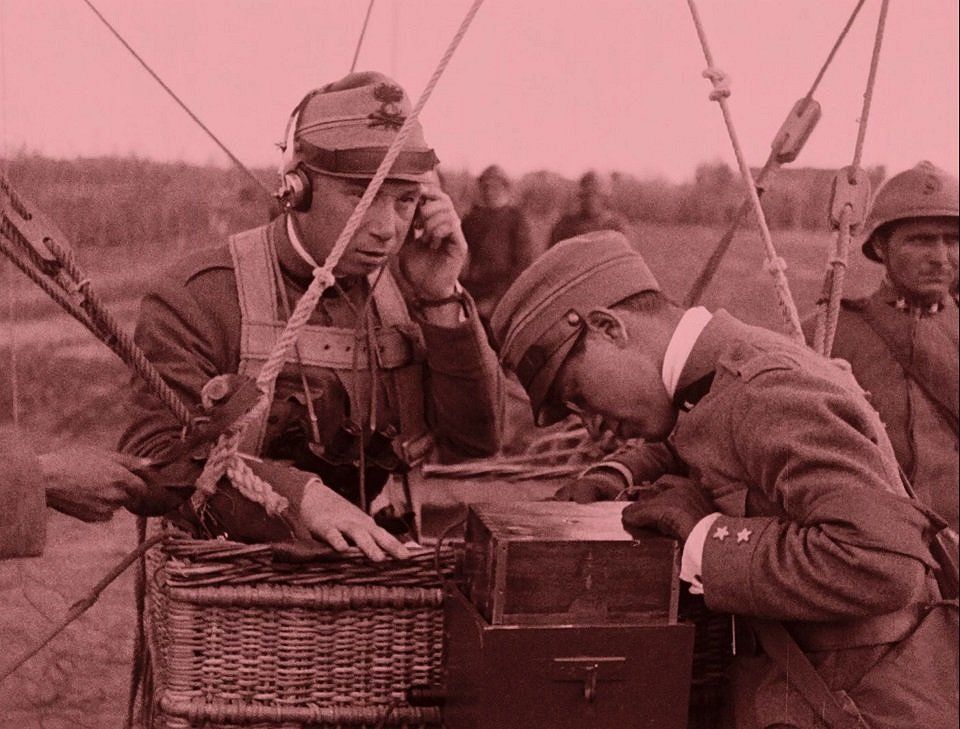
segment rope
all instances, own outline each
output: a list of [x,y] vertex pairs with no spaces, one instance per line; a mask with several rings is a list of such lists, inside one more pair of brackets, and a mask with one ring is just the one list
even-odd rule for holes
[[[852,164],[851,174],[860,166],[870,110],[875,84],[889,3],[889,0],[882,0],[866,88],[864,93],[862,110],[858,126],[858,132]],[[848,181],[854,182],[852,174]]]
[[370,0],[366,12],[362,27],[357,42],[350,68],[350,74],[355,71],[359,55],[371,15],[375,0]]
[[269,197],[273,198],[273,191],[269,190],[260,179],[255,176],[198,117],[157,74],[100,12],[90,0],[82,0],[124,47],[183,110],[210,138],[249,179]]
[[756,187],[738,139],[727,100],[731,93],[728,79],[725,73],[716,67],[706,34],[694,0],[687,0],[708,68],[702,73],[714,86],[709,98],[719,104],[745,187],[758,222],[767,260],[766,268],[772,275],[781,314],[788,327],[790,335],[799,342],[803,343],[804,339],[799,317],[785,273],[786,263],[778,254],[773,243]]
[[[694,281],[684,299],[683,305],[686,309],[695,306],[700,300],[704,292],[714,277],[726,254],[741,223],[751,209],[752,203],[750,199],[745,199],[736,214],[727,230],[716,246],[697,277]],[[767,160],[755,179],[754,183],[759,195],[763,193],[763,184],[768,174],[780,166],[776,159],[776,153],[772,151]]]
[[[732,242],[734,235],[752,207],[751,199],[745,199],[724,235],[719,241],[686,295],[683,304],[686,309],[698,304],[707,287],[714,277]],[[841,46],[866,0],[859,0],[820,68],[808,91],[802,101],[809,103]],[[777,159],[777,151],[773,150],[764,165],[758,173],[754,183],[759,196],[764,193],[766,177],[783,165]]]
[[[6,311],[8,358],[11,404],[11,420],[15,428],[19,427],[20,421],[19,350],[17,326],[18,322],[16,304],[17,284],[15,271],[9,269],[9,279],[6,283]],[[6,3],[0,0],[0,131],[2,146],[3,171],[0,175],[0,184],[4,181],[4,173],[8,171],[7,118],[8,99],[6,77],[6,36],[7,32]],[[3,266],[2,277],[7,278],[7,268]]]
[[810,88],[804,98],[807,101],[811,100],[815,92],[832,62],[843,41],[847,35],[866,0],[858,0],[858,1],[841,32],[836,40]]
[[95,604],[104,590],[118,577],[153,546],[167,538],[171,533],[163,531],[139,544],[137,548],[130,552],[116,565],[83,597],[72,604],[63,619],[51,629],[47,633],[39,642],[0,671],[0,684],[2,682],[42,649],[73,622]]
[[239,459],[238,450],[241,434],[249,427],[256,427],[269,410],[273,384],[286,363],[302,329],[315,309],[324,290],[335,283],[333,271],[390,171],[417,119],[470,26],[484,0],[474,0],[461,24],[448,46],[417,102],[399,130],[360,200],[347,221],[324,264],[313,271],[313,279],[295,307],[267,360],[258,374],[256,382],[261,396],[252,408],[235,422],[231,430],[223,435],[215,446],[200,478],[192,502],[195,508],[202,506],[205,497],[215,490],[220,477],[231,474],[230,468],[243,475],[245,482],[236,486],[250,489],[248,498],[269,508],[282,508],[279,502],[272,500],[273,489],[250,472],[249,476],[235,465]]
[[36,218],[25,201],[19,197],[7,179],[0,174],[0,189],[12,210],[24,221],[32,221],[42,232],[32,231],[30,237],[43,237],[43,244],[53,256],[56,262],[43,258],[21,231],[15,221],[4,213],[0,219],[0,252],[5,256],[58,305],[110,348],[123,362],[146,382],[149,388],[183,425],[189,426],[193,422],[190,411],[177,394],[170,388],[133,340],[123,329],[94,291],[89,279],[80,268],[71,250],[57,241],[43,230],[44,217],[37,212]]
[[[854,219],[854,211],[848,203],[840,212],[833,252],[829,260],[821,296],[818,302],[813,347],[819,354],[829,357],[832,351],[842,300],[843,285],[848,262],[849,248],[854,229],[862,224],[863,209],[856,211],[858,219]],[[882,0],[859,121],[852,163],[847,169],[846,184],[867,184],[866,175],[860,175],[862,179],[858,180],[870,110],[874,91],[889,4],[889,0]]]
[[112,348],[128,366],[132,367],[136,373],[144,380],[150,389],[175,416],[182,425],[190,425],[193,420],[190,410],[179,396],[165,382],[159,372],[116,320],[90,285],[90,281],[79,267],[72,251],[51,238],[46,238],[45,243],[63,267],[68,276],[75,282],[78,293],[81,297],[81,306],[91,318],[102,330],[113,344]]

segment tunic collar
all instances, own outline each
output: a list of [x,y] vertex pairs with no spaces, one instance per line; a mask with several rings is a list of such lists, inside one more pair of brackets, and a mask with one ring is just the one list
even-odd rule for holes
[[673,399],[677,391],[680,378],[695,344],[703,331],[713,316],[705,307],[693,307],[684,313],[677,325],[665,351],[662,373],[662,381],[669,397]]

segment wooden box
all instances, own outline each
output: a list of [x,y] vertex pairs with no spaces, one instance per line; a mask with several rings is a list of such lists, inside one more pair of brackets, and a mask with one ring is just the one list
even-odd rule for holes
[[679,585],[679,547],[674,540],[655,536],[633,539],[621,525],[622,501],[590,504],[545,501],[471,504],[467,521],[463,567],[465,592],[480,614],[492,625],[528,624],[533,625],[663,624],[676,622]]
[[694,626],[685,624],[529,625],[490,625],[457,589],[446,592],[444,606],[446,653],[444,673],[446,694],[442,725],[447,729],[528,729],[535,727],[566,729],[686,729],[694,634]]

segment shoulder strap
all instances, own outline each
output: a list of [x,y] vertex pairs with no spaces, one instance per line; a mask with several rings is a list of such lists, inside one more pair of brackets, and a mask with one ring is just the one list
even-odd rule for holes
[[[896,339],[895,332],[888,328],[872,310],[871,306],[866,306],[857,311],[865,322],[886,345],[891,354],[904,371],[907,376],[917,384],[934,405],[937,412],[956,437],[960,436],[960,422],[957,411],[957,402],[950,402],[946,396],[938,390],[930,380],[928,373],[916,366],[901,342]],[[926,363],[928,367],[936,367],[936,364],[931,361]],[[949,382],[951,378],[947,376],[946,380]]]
[[829,688],[822,677],[781,622],[755,618],[751,618],[749,622],[760,644],[766,653],[784,673],[789,682],[805,699],[830,729],[864,729],[861,721],[843,709],[837,698]]
[[267,225],[240,233],[230,238],[229,247],[233,264],[241,318],[240,355],[240,374],[248,374],[248,360],[271,349],[276,335],[272,328],[281,322],[278,311],[277,284],[273,271],[272,254]]
[[[264,362],[254,356],[271,348],[276,335],[273,326],[278,323],[277,283],[273,271],[271,242],[269,238],[269,225],[261,227],[231,236],[229,243],[237,289],[241,320],[239,373],[255,377]],[[259,422],[248,428],[241,441],[240,448],[247,453],[258,455],[263,445],[268,412],[264,414]],[[270,397],[272,401],[273,393],[271,387]]]

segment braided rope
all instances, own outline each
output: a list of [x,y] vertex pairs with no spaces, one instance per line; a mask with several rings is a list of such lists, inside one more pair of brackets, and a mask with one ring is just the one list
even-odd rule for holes
[[711,81],[713,88],[709,98],[719,104],[728,134],[735,154],[742,179],[757,220],[764,246],[767,260],[766,268],[772,276],[781,315],[788,327],[790,335],[799,342],[803,343],[804,339],[798,312],[785,274],[786,263],[777,253],[759,198],[755,182],[745,159],[736,131],[727,100],[731,93],[728,76],[715,65],[703,24],[701,20],[694,0],[687,1],[708,68],[702,74]]
[[142,378],[149,388],[174,415],[182,425],[190,425],[193,419],[190,410],[179,396],[164,380],[156,368],[106,307],[90,285],[90,281],[80,268],[72,251],[51,238],[44,242],[60,263],[76,289],[82,308],[102,329],[109,339],[113,351]]
[[[239,437],[247,428],[256,426],[269,410],[275,380],[284,367],[302,328],[307,323],[323,292],[335,283],[333,271],[389,173],[415,123],[482,4],[484,0],[474,0],[415,105],[399,130],[360,200],[347,221],[324,264],[313,271],[313,280],[296,305],[268,358],[258,374],[256,383],[261,395],[253,407],[232,426],[218,441],[198,482],[198,488],[195,494],[195,506],[214,490],[219,479],[225,472],[229,478],[231,468],[237,469]],[[272,489],[250,472],[247,486],[254,501],[266,505],[263,499],[269,499]]]
[[845,206],[842,211],[834,244],[834,250],[828,262],[820,299],[818,300],[815,332],[812,345],[815,351],[827,357],[832,350],[833,342],[835,336],[840,307],[843,284],[847,267],[848,250],[851,237],[851,221],[852,211],[849,206]]
[[[839,217],[833,253],[828,261],[821,297],[817,305],[816,324],[814,348],[819,354],[829,357],[832,351],[841,305],[843,288],[848,261],[850,242],[855,228],[859,228],[863,221],[853,219],[853,210],[846,204]],[[889,4],[889,0],[882,0],[859,122],[852,163],[848,169],[847,182],[855,185],[859,174],[869,117],[875,85]],[[859,215],[863,215],[866,211],[860,210]],[[866,175],[859,175],[865,181]]]
[[[750,199],[745,199],[738,210],[724,235],[719,241],[686,295],[683,302],[684,308],[689,308],[697,304],[716,273],[729,248],[735,234],[740,225],[751,209],[752,205]],[[835,57],[866,0],[858,0],[855,6],[821,66],[809,89],[803,98],[807,102],[812,101],[813,96]],[[783,165],[777,158],[778,150],[773,148],[767,160],[755,178],[754,183],[759,195],[763,194],[767,177]]]

